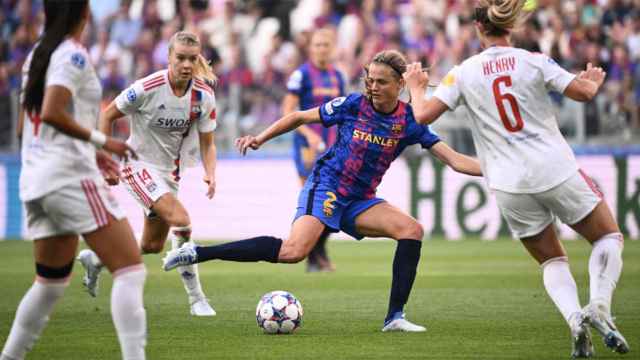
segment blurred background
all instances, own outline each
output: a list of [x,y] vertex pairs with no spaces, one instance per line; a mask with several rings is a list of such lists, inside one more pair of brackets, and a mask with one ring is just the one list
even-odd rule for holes
[[[286,81],[290,73],[305,60],[310,31],[320,27],[332,28],[336,37],[335,61],[348,81],[348,92],[361,90],[362,65],[377,52],[386,48],[400,49],[412,61],[420,61],[431,68],[432,83],[437,83],[452,66],[480,50],[471,19],[474,1],[469,0],[97,0],[91,0],[93,19],[83,39],[104,86],[104,104],[108,104],[127,84],[167,66],[167,41],[173,33],[182,28],[198,33],[204,45],[204,54],[211,62],[220,81],[216,90],[219,119],[217,142],[224,156],[235,136],[259,131],[280,116],[280,103],[286,91]],[[573,145],[615,145],[640,143],[640,0],[538,0],[536,10],[514,38],[516,44],[527,49],[548,54],[566,69],[577,73],[589,62],[604,68],[608,74],[604,88],[593,101],[583,104],[552,94],[561,129]],[[0,18],[0,152],[15,153],[18,147],[14,134],[22,63],[37,39],[43,23],[40,0],[2,0]],[[435,128],[458,150],[473,154],[471,138],[459,116],[449,121],[443,121]],[[270,145],[266,154],[287,155],[290,151],[291,136],[283,136]],[[116,129],[119,136],[126,137],[128,133],[127,121],[121,121]]]
[[[236,136],[257,133],[281,116],[281,103],[290,73],[305,61],[311,31],[326,27],[335,33],[335,64],[347,80],[347,92],[362,90],[362,66],[382,49],[399,49],[412,61],[419,61],[430,68],[431,84],[436,84],[455,65],[481,50],[471,18],[475,1],[464,0],[91,0],[92,19],[83,40],[104,87],[103,107],[132,82],[167,66],[168,40],[177,30],[186,29],[198,34],[219,81],[216,89],[218,125],[215,138],[219,151],[216,198],[212,201],[205,199],[200,167],[184,173],[179,198],[189,206],[196,239],[232,239],[253,236],[268,229],[275,235],[286,237],[294,211],[299,187],[292,159],[292,133],[286,134],[271,141],[247,159],[239,160],[231,145]],[[607,70],[606,82],[597,96],[589,103],[577,103],[556,93],[551,93],[560,128],[574,149],[579,164],[601,188],[624,233],[639,240],[640,234],[640,0],[537,0],[534,10],[513,38],[517,46],[548,54],[566,69],[578,73],[590,62]],[[431,159],[428,153],[412,147],[390,168],[377,193],[416,217],[425,227],[428,236],[443,236],[449,239],[476,237],[491,239],[509,235],[493,197],[482,179],[458,175]],[[17,193],[21,162],[15,132],[22,63],[37,40],[43,23],[41,0],[0,0],[0,227],[0,240],[25,238],[24,209]],[[465,108],[460,108],[435,124],[434,129],[459,152],[475,154],[470,132],[466,127]],[[120,186],[111,189],[130,218],[135,231],[139,232],[143,223],[138,205]],[[125,139],[130,131],[126,118],[116,123],[116,134]],[[568,227],[561,227],[563,237],[576,238]]]

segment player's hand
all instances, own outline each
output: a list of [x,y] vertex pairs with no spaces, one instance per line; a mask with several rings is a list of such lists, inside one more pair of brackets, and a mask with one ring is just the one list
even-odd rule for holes
[[115,154],[126,161],[130,158],[134,159],[138,159],[137,155],[129,145],[122,141],[109,136],[106,142],[103,147],[103,149],[111,153]]
[[236,147],[242,155],[246,155],[247,150],[250,148],[254,150],[255,150],[259,149],[260,145],[261,145],[257,139],[257,138],[251,135],[246,135],[246,136],[239,138],[235,140],[235,145]]
[[606,76],[606,72],[600,67],[593,67],[592,63],[588,63],[585,71],[580,72],[578,76],[579,78],[592,81],[596,83],[599,88],[602,84]]
[[425,89],[428,85],[429,81],[429,76],[427,72],[422,69],[422,65],[418,62],[413,62],[415,63],[408,64],[406,70],[403,74],[403,77],[406,83],[409,88],[421,88]]
[[119,182],[120,173],[119,168],[119,163],[112,158],[109,154],[104,151],[96,151],[96,161],[99,169],[102,175],[106,181],[109,185],[117,185]]
[[214,178],[207,175],[205,175],[203,179],[203,180],[208,186],[208,188],[206,194],[207,198],[211,199],[214,197],[216,188],[216,182]]

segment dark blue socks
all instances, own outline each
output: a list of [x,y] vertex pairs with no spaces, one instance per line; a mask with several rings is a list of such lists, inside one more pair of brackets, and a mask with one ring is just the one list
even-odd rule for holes
[[197,253],[197,261],[200,262],[216,259],[229,261],[248,262],[266,261],[274,263],[278,262],[278,256],[282,243],[281,239],[270,236],[262,236],[244,240],[236,241],[213,246],[197,246],[195,249]]
[[393,263],[393,273],[390,296],[389,307],[385,322],[389,320],[399,313],[402,313],[404,306],[407,302],[416,276],[421,251],[422,241],[411,239],[401,239],[397,241],[397,246]]

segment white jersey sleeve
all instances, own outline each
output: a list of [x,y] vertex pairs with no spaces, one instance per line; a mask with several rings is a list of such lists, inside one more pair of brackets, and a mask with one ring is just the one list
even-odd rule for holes
[[66,51],[54,52],[51,57],[50,64],[56,64],[49,67],[46,79],[46,86],[58,85],[67,88],[74,96],[80,84],[82,84],[85,78],[89,60],[86,52],[79,48],[72,51]]
[[460,104],[462,100],[462,96],[460,88],[458,84],[457,80],[459,76],[459,68],[460,67],[456,66],[447,74],[441,82],[436,89],[433,96],[434,96],[443,102],[448,106],[450,110],[454,110]]
[[140,81],[136,81],[130,86],[121,92],[114,100],[117,108],[124,114],[128,115],[132,114],[136,112],[141,108],[144,103],[145,97],[145,93],[143,83]]
[[540,53],[541,63],[541,70],[545,84],[548,90],[552,90],[563,93],[566,88],[575,77],[575,75],[567,71],[560,66],[552,59],[548,56]]

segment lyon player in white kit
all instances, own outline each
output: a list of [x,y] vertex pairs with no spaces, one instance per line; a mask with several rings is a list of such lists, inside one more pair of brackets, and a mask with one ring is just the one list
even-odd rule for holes
[[65,2],[44,0],[45,27],[42,36],[29,55],[23,67],[23,92],[21,96],[21,117],[26,121],[19,127],[22,137],[20,195],[25,207],[28,237],[33,241],[36,276],[33,284],[20,301],[11,330],[0,355],[0,360],[22,360],[38,339],[71,279],[72,269],[80,235],[100,257],[113,276],[111,296],[111,313],[121,347],[122,358],[126,360],[145,360],[146,316],[143,304],[143,290],[146,273],[132,230],[117,202],[111,195],[100,171],[118,173],[118,164],[99,148],[124,157],[131,153],[130,148],[121,141],[108,137],[96,129],[102,89],[86,50],[79,41],[90,14],[88,1]]
[[[107,134],[111,134],[112,122],[126,115],[130,117],[131,135],[128,142],[139,156],[138,161],[124,162],[121,179],[109,179],[113,185],[120,181],[144,209],[145,216],[141,247],[142,253],[158,253],[162,251],[168,234],[171,234],[173,248],[177,248],[190,241],[191,225],[189,215],[177,197],[181,169],[193,162],[199,148],[205,173],[206,196],[211,199],[214,195],[215,187],[216,150],[212,134],[216,127],[215,97],[212,88],[204,82],[216,79],[200,52],[201,48],[197,35],[183,31],[175,34],[170,41],[168,69],[157,72],[137,81],[118,96],[103,112],[100,122],[100,129]],[[201,287],[196,265],[179,267],[179,271],[188,296],[192,315],[201,316],[214,316],[215,312],[208,302]],[[78,258],[87,270],[85,285],[91,295],[95,297],[100,264],[95,256],[88,250],[81,253]]]
[[[614,325],[611,315],[611,298],[622,269],[623,236],[600,192],[590,178],[580,170],[571,149],[559,131],[548,92],[553,90],[578,101],[587,101],[594,97],[606,77],[602,69],[590,66],[577,76],[564,70],[546,55],[533,53],[510,46],[510,32],[521,18],[524,0],[480,0],[474,14],[476,29],[485,50],[452,69],[429,100],[423,99],[428,77],[417,64],[412,64],[405,75],[414,101],[414,114],[421,123],[432,123],[445,111],[466,105],[476,148],[489,186],[495,193],[501,212],[513,233],[541,265],[544,285],[549,295],[569,325],[573,342],[573,357],[592,357],[593,349],[588,328],[589,324],[603,336],[606,346],[619,353],[626,353],[629,349],[627,342]],[[556,217],[573,228],[593,245],[589,263],[590,285],[590,302],[583,310],[580,306],[576,284],[570,271],[567,254],[557,237],[554,222]]]

